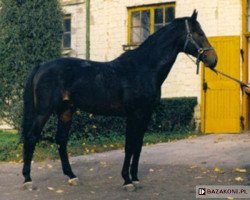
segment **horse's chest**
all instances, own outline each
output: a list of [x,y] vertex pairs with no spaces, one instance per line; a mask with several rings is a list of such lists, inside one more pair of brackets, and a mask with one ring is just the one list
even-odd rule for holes
[[141,83],[136,86],[132,86],[125,89],[124,94],[124,98],[127,103],[132,104],[138,107],[145,105],[149,105],[154,103],[157,99],[159,95],[160,91],[157,90],[153,85],[149,84],[145,84]]

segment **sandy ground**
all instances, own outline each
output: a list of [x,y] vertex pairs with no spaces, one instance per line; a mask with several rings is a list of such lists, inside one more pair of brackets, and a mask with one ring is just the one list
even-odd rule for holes
[[[142,187],[133,192],[124,191],[122,187],[123,181],[120,175],[124,154],[123,150],[112,151],[103,153],[93,154],[71,158],[72,168],[79,178],[81,183],[77,186],[68,186],[67,179],[62,173],[59,160],[33,163],[32,172],[33,181],[37,189],[33,191],[22,190],[22,184],[23,178],[21,174],[22,164],[6,163],[0,163],[0,200],[28,200],[32,199],[51,200],[120,200],[153,200],[157,199],[172,200],[191,200],[196,199],[195,194],[195,185],[246,185],[250,183],[250,133],[245,134],[237,134],[209,135],[167,143],[163,143],[144,147],[142,153],[139,170],[139,176],[141,180]],[[247,169],[247,173],[240,173],[235,171],[236,168],[243,168]],[[238,182],[234,179],[239,176],[243,178],[243,182]],[[219,168],[220,172],[215,172],[213,168]]]

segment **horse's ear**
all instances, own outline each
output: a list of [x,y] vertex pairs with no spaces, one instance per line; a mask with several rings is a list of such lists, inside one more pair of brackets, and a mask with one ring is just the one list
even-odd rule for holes
[[198,20],[197,19],[198,11],[195,9],[193,12],[192,17],[191,15],[191,20],[194,21]]

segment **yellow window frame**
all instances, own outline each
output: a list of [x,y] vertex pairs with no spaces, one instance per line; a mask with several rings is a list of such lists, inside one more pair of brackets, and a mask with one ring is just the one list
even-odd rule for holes
[[[132,7],[128,7],[128,34],[127,38],[129,46],[130,45],[135,45],[131,43],[131,32],[132,28],[131,24],[132,12],[149,10],[150,14],[150,34],[154,33],[154,29],[155,23],[154,25],[155,17],[154,13],[155,9],[161,9],[171,8],[169,7],[174,8],[174,15],[175,13],[175,7],[176,7],[175,3],[165,3],[163,4],[159,4],[147,5]],[[163,19],[165,19],[165,12],[163,12]]]

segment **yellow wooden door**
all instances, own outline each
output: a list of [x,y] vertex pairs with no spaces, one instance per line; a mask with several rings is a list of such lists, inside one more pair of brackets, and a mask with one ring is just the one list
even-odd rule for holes
[[[215,73],[208,68],[202,67],[202,107],[201,111],[202,125],[202,131],[205,133],[240,133],[240,88],[239,84],[232,81],[222,76]],[[225,37],[214,37],[209,39],[209,40],[216,51],[218,56],[218,63],[216,67],[218,69],[229,75],[238,79],[240,78],[240,37],[236,36],[230,36]]]

